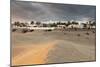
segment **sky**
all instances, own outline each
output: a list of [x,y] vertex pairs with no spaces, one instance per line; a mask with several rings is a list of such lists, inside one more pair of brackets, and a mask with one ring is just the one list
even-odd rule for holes
[[12,22],[19,21],[25,22],[34,21],[68,21],[73,20],[78,21],[82,21],[95,20],[96,18],[96,6],[84,5],[79,5],[65,4],[45,3],[38,2],[26,1],[11,1],[11,16]]

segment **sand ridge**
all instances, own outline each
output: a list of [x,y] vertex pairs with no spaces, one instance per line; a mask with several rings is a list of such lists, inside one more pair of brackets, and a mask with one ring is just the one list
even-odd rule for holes
[[[76,31],[78,32],[73,31],[69,32],[67,31],[63,32],[59,31],[46,32],[42,31],[44,32],[39,31],[37,32],[35,31],[31,33],[25,33],[27,34],[20,33],[20,34],[15,32],[15,33],[12,34],[12,45],[13,43],[12,48],[13,50],[12,57],[13,55],[12,60],[12,66],[20,65],[24,65],[39,64],[56,63],[70,62],[85,61],[94,61],[95,59],[95,34],[90,31],[89,34],[90,35],[84,34],[88,31]],[[77,34],[80,34],[80,36],[77,36]]]
[[[38,45],[32,48],[32,45],[29,50],[25,50],[27,51],[23,54],[24,53],[17,55],[19,56],[15,56],[13,59],[13,65],[19,65],[32,64],[44,64],[46,61],[46,59],[48,55],[47,55],[49,51],[53,48],[55,43],[57,42],[55,41],[56,42],[52,42],[46,43],[42,45]],[[26,46],[26,48],[27,48],[27,47]]]

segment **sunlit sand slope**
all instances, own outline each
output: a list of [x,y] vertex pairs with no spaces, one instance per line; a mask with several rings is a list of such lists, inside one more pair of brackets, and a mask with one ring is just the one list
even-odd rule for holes
[[[95,61],[95,34],[90,31],[88,35],[84,34],[88,31],[79,31],[75,32],[75,31],[70,32],[66,31],[65,32],[57,31],[46,32],[42,31],[33,31],[35,32],[28,33],[22,34],[24,33],[18,33],[16,32],[12,33],[12,64],[13,66],[20,65],[24,65],[39,64],[56,63],[70,62],[87,61]],[[77,36],[77,34],[80,34],[80,36]]]

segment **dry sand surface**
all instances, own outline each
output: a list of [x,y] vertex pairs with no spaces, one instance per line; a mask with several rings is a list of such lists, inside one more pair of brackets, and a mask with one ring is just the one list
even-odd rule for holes
[[67,32],[69,31],[47,31],[49,32],[43,31],[32,31],[34,32],[23,33],[13,32],[12,35],[12,64],[13,66],[20,65],[38,64],[57,63],[70,62],[87,61],[95,61],[95,33],[94,33],[90,31],[88,31],[89,33],[89,35],[86,34],[87,31],[73,31]]

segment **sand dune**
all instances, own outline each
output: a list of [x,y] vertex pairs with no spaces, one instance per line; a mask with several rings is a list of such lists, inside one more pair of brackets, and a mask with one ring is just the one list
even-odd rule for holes
[[[25,46],[27,47],[23,46],[20,48],[24,49],[22,48],[26,49],[25,48],[27,49],[20,54],[14,57],[12,63],[13,61],[13,65],[19,65],[32,64],[43,64],[47,62],[45,61],[48,55],[48,53],[53,47],[55,43],[55,42],[51,43],[45,43],[42,45],[43,44],[35,46],[33,45],[29,47]],[[16,51],[19,50],[18,48]],[[25,52],[25,53],[24,54],[24,52]]]
[[[42,31],[38,32],[34,31],[35,32],[23,34],[21,33],[16,33],[16,32],[12,34],[12,53],[13,51],[12,56],[12,64],[13,66],[20,65],[38,64],[55,63],[71,62],[86,61],[95,61],[95,33],[94,35],[91,31],[90,33],[89,31],[90,35],[83,34],[87,32],[86,31],[74,32],[76,31],[69,32],[65,31],[65,32],[58,31],[46,32]],[[79,36],[77,36],[77,34],[82,34]]]

